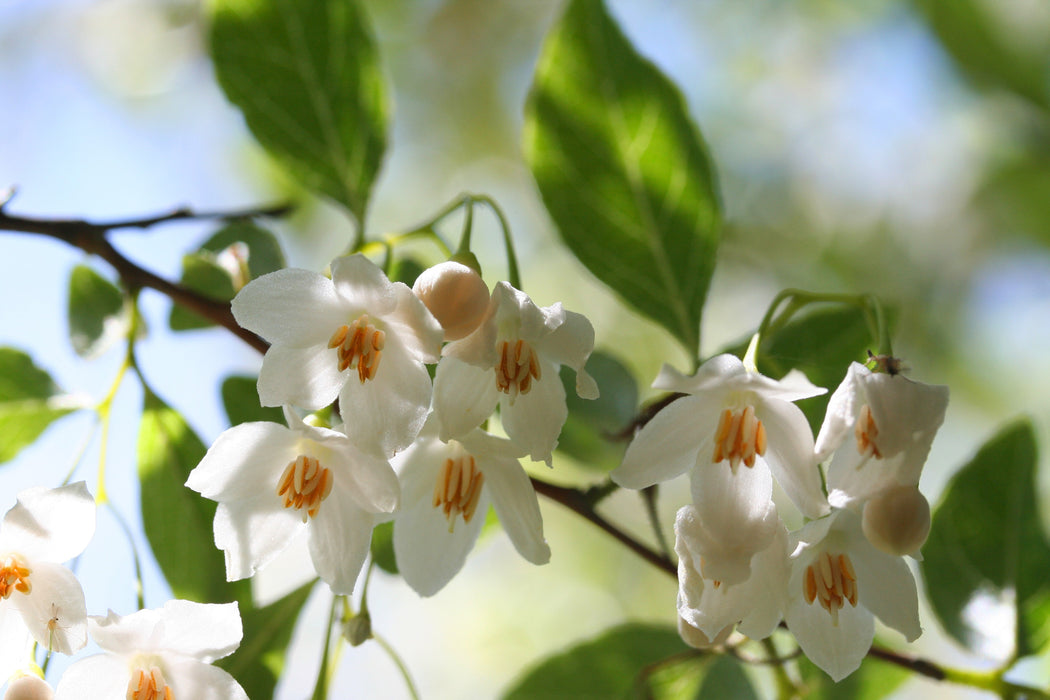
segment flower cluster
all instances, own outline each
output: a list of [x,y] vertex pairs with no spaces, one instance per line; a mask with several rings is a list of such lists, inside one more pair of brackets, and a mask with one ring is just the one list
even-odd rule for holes
[[[435,593],[461,569],[491,502],[517,550],[533,564],[549,560],[536,494],[519,460],[526,456],[549,463],[567,413],[559,365],[575,369],[579,395],[596,398],[598,388],[583,368],[593,347],[594,333],[588,320],[557,305],[540,309],[522,292],[501,281],[491,293],[475,270],[451,261],[422,273],[414,288],[389,280],[377,266],[360,254],[334,260],[330,277],[300,269],[284,269],[251,281],[235,297],[231,306],[238,323],[270,342],[257,382],[261,404],[284,407],[287,426],[262,422],[239,424],[221,435],[190,475],[186,485],[219,504],[214,523],[215,543],[225,554],[228,580],[250,577],[306,529],[314,569],[336,594],[350,594],[367,555],[374,524],[393,517],[395,550],[404,579],[423,596]],[[295,410],[316,411],[336,402],[342,422],[324,428]],[[484,432],[484,425],[497,409],[507,440]],[[427,365],[436,364],[433,383]]]
[[[637,433],[612,479],[625,487],[640,488],[689,473],[693,503],[680,508],[675,523],[675,549],[679,559],[678,627],[685,642],[700,648],[724,642],[735,629],[756,640],[768,636],[783,620],[807,656],[837,681],[856,669],[873,641],[875,616],[911,641],[920,635],[915,581],[903,556],[917,557],[931,526],[929,505],[918,490],[919,476],[947,407],[948,388],[913,382],[874,357],[873,369],[855,362],[830,399],[825,420],[815,441],[802,411],[792,402],[826,392],[793,371],[777,382],[731,355],[716,355],[689,378],[666,366],[652,386],[684,394],[661,411]],[[789,534],[773,498],[774,478],[808,522]],[[820,464],[827,463],[827,495],[821,485]]]

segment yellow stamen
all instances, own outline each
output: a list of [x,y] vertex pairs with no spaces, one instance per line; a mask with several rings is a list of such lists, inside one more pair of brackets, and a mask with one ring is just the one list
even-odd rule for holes
[[152,666],[147,670],[139,667],[133,671],[127,687],[126,700],[174,700],[174,693],[171,687],[167,685],[161,670],[156,666]]
[[762,422],[756,418],[754,408],[748,404],[744,409],[736,411],[727,409],[722,412],[714,437],[714,448],[711,462],[716,464],[728,459],[734,473],[742,461],[746,467],[753,467],[757,456],[764,456],[767,445],[766,433]]
[[858,452],[864,457],[874,457],[880,460],[882,456],[876,442],[879,431],[870,410],[869,406],[865,404],[861,409],[855,425],[854,430]]
[[463,521],[469,523],[477,508],[484,479],[483,473],[477,469],[475,458],[468,454],[446,458],[436,481],[432,503],[435,508],[441,507],[449,524],[449,531],[452,532],[457,516],[462,515]]
[[308,518],[316,516],[322,503],[331,492],[334,482],[333,475],[329,469],[321,466],[319,460],[300,454],[296,460],[289,463],[279,479],[276,490],[277,495],[282,498],[284,507],[303,511],[302,519],[305,523]]
[[353,368],[357,369],[359,379],[361,383],[374,378],[380,362],[385,344],[385,332],[376,328],[371,322],[367,314],[363,314],[348,325],[340,326],[332,335],[328,344],[328,348],[337,348],[338,368],[340,372]]
[[7,599],[16,591],[25,594],[30,593],[32,586],[29,578],[32,571],[19,556],[13,554],[0,558],[0,599]]
[[812,564],[808,565],[803,578],[803,592],[807,603],[811,604],[818,600],[823,608],[831,615],[834,626],[838,625],[838,611],[844,607],[845,602],[849,602],[852,607],[856,607],[858,599],[858,591],[855,571],[848,555],[843,553],[835,555],[823,551]]
[[520,394],[526,394],[530,391],[533,380],[541,380],[541,371],[537,355],[530,344],[521,339],[514,341],[503,341],[496,344],[500,359],[495,368],[496,382],[498,390],[509,395],[512,401]]

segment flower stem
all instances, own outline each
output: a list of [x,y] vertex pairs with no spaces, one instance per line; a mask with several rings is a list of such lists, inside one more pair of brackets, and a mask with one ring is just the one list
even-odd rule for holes
[[127,538],[131,549],[135,574],[135,585],[137,609],[141,610],[145,608],[144,597],[144,588],[141,563],[131,530],[126,521],[118,509],[114,506],[112,502],[107,502],[110,511]]
[[411,675],[406,665],[403,660],[393,647],[380,635],[373,633],[373,638],[386,653],[397,667],[406,685],[406,687],[412,700],[419,700],[419,694]]
[[329,616],[328,623],[325,627],[325,641],[318,675],[313,694],[311,695],[312,700],[326,700],[329,677],[328,669],[329,665],[329,656],[331,644],[332,630],[336,616],[336,610],[340,596],[333,596]]

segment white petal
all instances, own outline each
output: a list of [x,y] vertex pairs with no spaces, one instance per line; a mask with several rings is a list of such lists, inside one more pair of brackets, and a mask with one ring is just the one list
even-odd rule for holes
[[385,316],[393,311],[397,303],[394,285],[386,276],[381,269],[360,253],[350,256],[337,258],[331,263],[332,282],[337,293],[346,305],[354,309],[350,316],[355,318],[361,313],[365,312],[375,316]]
[[0,527],[0,549],[22,553],[33,558],[56,562],[66,561],[80,554],[94,535],[96,512],[94,500],[88,492],[84,482],[77,482],[69,485],[51,489],[36,487],[21,492],[15,505],[7,512]]
[[81,585],[72,572],[59,564],[34,560],[31,564],[32,572],[29,577],[33,588],[28,595],[15,593],[7,601],[21,613],[23,620],[36,641],[45,648],[69,655],[84,647],[87,641],[87,617],[84,594]]
[[395,283],[394,287],[397,305],[393,312],[383,317],[382,321],[388,326],[388,333],[395,334],[409,357],[418,362],[429,364],[437,363],[440,357],[444,331],[439,323],[410,288],[402,283]]
[[302,347],[295,347],[284,345],[273,345],[267,351],[259,374],[258,387],[260,402],[263,406],[277,406],[292,404],[310,410],[318,410],[333,402],[350,375],[346,371],[338,372],[337,350],[328,348],[326,337],[323,343]]
[[731,588],[729,592],[740,596],[741,608],[744,612],[738,626],[740,632],[754,639],[763,639],[771,634],[780,623],[787,603],[787,593],[790,571],[788,556],[788,537],[786,529],[783,524],[779,524],[777,533],[769,547],[755,555],[752,561],[752,575],[745,590],[735,591]]
[[212,500],[223,501],[257,497],[260,492],[269,492],[276,488],[278,479],[288,463],[296,458],[298,437],[293,431],[279,424],[264,422],[251,422],[235,426],[221,433],[199,464],[190,473],[186,483],[187,487]]
[[231,302],[231,309],[236,320],[243,327],[254,332],[273,344],[303,347],[327,342],[332,333],[341,325],[346,323],[347,311],[345,303],[340,299],[331,281],[318,273],[300,269],[283,269],[260,277],[246,285]]
[[476,510],[470,522],[464,522],[461,516],[456,516],[450,523],[440,506],[433,506],[433,492],[445,460],[453,453],[449,446],[434,440],[405,454],[400,464],[403,487],[403,500],[394,525],[393,544],[399,571],[407,583],[422,596],[433,595],[447,584],[462,567],[477,538],[485,519],[489,501],[484,488]]
[[867,402],[879,431],[877,442],[883,459],[891,459],[899,453],[904,453],[904,466],[908,471],[899,477],[900,482],[907,484],[917,483],[919,474],[929,452],[933,439],[945,416],[949,393],[947,387],[924,384],[912,381],[900,375],[876,374],[864,382]]
[[848,604],[838,612],[838,625],[833,624],[831,616],[817,601],[810,605],[799,594],[789,605],[785,614],[785,620],[807,658],[827,673],[836,683],[858,668],[870,648],[874,635],[873,617],[867,609],[859,605],[855,609]]
[[723,354],[712,357],[702,364],[693,376],[684,375],[669,365],[664,365],[651,386],[657,389],[693,394],[703,391],[718,390],[726,386],[728,382],[746,377],[747,373],[740,359],[730,354]]
[[492,301],[496,305],[495,318],[497,327],[500,331],[509,330],[511,335],[517,335],[531,343],[540,339],[561,325],[564,320],[564,312],[560,303],[541,309],[523,292],[514,288],[508,282],[502,281],[497,283],[493,290]]
[[857,575],[857,590],[860,604],[866,607],[885,624],[902,633],[910,643],[921,635],[922,631],[919,619],[916,582],[904,558],[881,552],[871,544],[858,532],[850,546],[850,557]]
[[764,458],[777,481],[803,514],[811,518],[819,517],[829,510],[822,488],[820,474],[814,454],[812,433],[802,410],[793,404],[777,400],[758,400],[755,406],[755,415],[764,425],[767,437],[767,450]]
[[[537,351],[545,358],[559,365],[565,365],[574,369],[579,374],[583,372],[585,393],[590,395],[579,394],[584,398],[597,398],[597,388],[593,381],[583,370],[584,366],[594,347],[594,333],[593,326],[587,318],[578,313],[566,311],[564,323],[538,343]],[[590,379],[589,385],[585,379]],[[579,377],[576,384],[580,384]]]
[[138,649],[142,651],[161,651],[172,652],[207,663],[227,656],[237,649],[243,636],[242,623],[237,603],[215,604],[205,604],[176,599],[167,601],[158,611],[158,623],[151,637],[151,647]]
[[388,456],[410,444],[422,427],[431,401],[432,383],[425,366],[409,357],[397,338],[388,337],[380,365],[373,379],[361,383],[353,373],[339,394],[341,413],[347,435],[363,449],[371,449]]
[[92,700],[125,700],[130,674],[125,659],[109,654],[99,654],[79,660],[66,669],[60,679],[55,692],[55,700],[84,700],[88,697]]
[[815,454],[818,462],[823,462],[842,444],[852,429],[859,408],[856,404],[858,387],[858,376],[865,372],[870,373],[863,365],[853,362],[849,367],[846,375],[840,384],[831,395],[823,422],[815,443]]
[[[622,465],[609,473],[613,481],[626,488],[640,489],[677,477],[697,465],[699,453],[705,444],[709,445],[716,427],[720,407],[701,397],[687,396],[674,401],[665,407],[636,434],[627,449]],[[709,462],[710,458],[706,453],[700,461]]]
[[488,307],[477,328],[464,338],[456,341],[447,343],[442,350],[442,357],[452,357],[481,368],[491,369],[498,360],[496,349],[497,329],[495,316],[498,303],[495,298],[490,298]]
[[813,385],[802,372],[794,368],[778,381],[759,374],[749,374],[753,386],[753,390],[768,399],[774,399],[791,402],[827,393],[827,389]]
[[33,660],[31,654],[31,648],[34,643],[31,635],[19,611],[5,601],[0,601],[0,679],[6,679],[21,668],[27,667]]
[[309,523],[309,548],[312,560],[319,575],[337,595],[347,595],[351,593],[369,550],[374,522],[373,515],[357,507],[347,485],[341,485],[337,482],[328,498],[322,505],[318,513]]
[[370,513],[390,513],[398,507],[400,496],[400,487],[397,476],[388,461],[376,455],[358,449],[351,444],[347,444],[344,450],[332,453],[333,477],[338,483],[346,478],[346,489],[358,507]]
[[132,653],[138,650],[156,651],[156,648],[152,641],[156,630],[162,619],[160,609],[144,609],[125,616],[119,615],[110,609],[106,616],[89,616],[88,625],[91,638],[102,649],[118,655]]
[[482,369],[452,357],[445,357],[438,363],[434,381],[434,410],[441,424],[441,439],[447,440],[468,434],[490,416],[498,402],[499,393],[497,389],[492,367]]
[[173,657],[165,660],[166,669],[164,678],[172,689],[174,698],[191,698],[195,700],[249,700],[246,692],[229,673],[222,669],[191,659]]
[[551,363],[540,360],[541,378],[533,382],[528,394],[520,394],[512,401],[505,395],[499,396],[501,423],[508,436],[531,456],[533,460],[546,462],[550,465],[552,453],[557,444],[560,433],[568,414],[564,389],[556,367]]
[[548,563],[550,556],[550,550],[543,536],[543,526],[536,493],[525,471],[516,460],[487,460],[479,465],[485,476],[484,488],[490,496],[501,523],[518,552],[528,561],[535,564]]
[[227,581],[240,580],[251,576],[275,558],[304,527],[298,510],[285,509],[274,491],[263,491],[255,497],[219,503],[213,525],[215,544],[225,555]]

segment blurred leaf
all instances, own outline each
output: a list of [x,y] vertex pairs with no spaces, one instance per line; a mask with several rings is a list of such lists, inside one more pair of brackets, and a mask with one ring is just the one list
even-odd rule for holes
[[1046,247],[1050,247],[1050,227],[1046,226],[1050,218],[1050,157],[1044,149],[1026,148],[1012,159],[995,167],[985,174],[985,178],[974,198],[974,205],[988,218],[987,229],[997,234],[1026,236]]
[[808,700],[879,700],[890,695],[912,675],[909,671],[871,659],[865,659],[858,670],[837,683],[831,680],[829,676],[802,655],[798,661],[803,683],[806,689],[804,696]]
[[[212,256],[200,253],[191,253],[183,257],[183,270],[181,282],[182,286],[216,301],[230,301],[235,295],[234,283],[228,271],[216,262]],[[211,321],[175,303],[169,315],[169,326],[176,331],[201,329],[214,325]]]
[[736,700],[759,700],[748,676],[743,672],[740,662],[728,656],[721,656],[711,661],[707,666],[698,696],[698,700],[721,700],[725,698],[732,698]]
[[1011,604],[1016,616],[1015,642],[1017,655],[1024,656],[1039,651],[1050,637],[1050,552],[1035,499],[1037,451],[1033,430],[1029,420],[1020,420],[1008,426],[983,445],[975,457],[952,478],[934,514],[930,536],[923,549],[922,571],[931,605],[946,630],[966,647],[977,648],[984,635],[998,631],[973,627],[974,614],[966,609],[976,600],[984,600],[992,605]]
[[575,392],[575,371],[563,365],[560,376],[566,392],[569,415],[559,438],[558,449],[571,456],[584,467],[608,471],[620,465],[626,442],[614,442],[611,438],[633,420],[638,400],[638,389],[633,376],[623,364],[609,354],[600,350],[592,353],[585,368],[598,384],[600,395],[596,400],[581,399]]
[[235,599],[232,587],[226,583],[224,555],[214,545],[212,530],[216,504],[183,486],[190,472],[207,452],[203,444],[177,411],[167,405],[147,388],[145,394],[138,441],[138,468],[141,485],[141,508],[144,530],[158,564],[176,597],[201,602],[224,602]]
[[410,257],[395,258],[389,277],[393,281],[401,282],[412,288],[417,277],[425,270],[424,266],[414,259]]
[[524,150],[545,204],[564,241],[585,266],[629,304],[670,331],[694,357],[698,353],[700,320],[713,269],[720,235],[720,209],[712,165],[698,130],[690,121],[681,93],[657,68],[637,54],[598,0],[572,0],[563,16],[549,34],[540,57],[526,111]]
[[211,0],[211,52],[219,82],[231,102],[240,108],[253,135],[286,169],[306,185],[346,205],[361,226],[385,148],[388,113],[387,93],[372,32],[359,3],[342,0]]
[[645,694],[639,694],[647,700],[693,700],[698,698],[706,669],[710,661],[709,657],[700,654],[689,656],[675,662],[660,663],[658,667],[654,668],[649,676]]
[[273,697],[274,690],[284,666],[286,652],[296,621],[316,582],[310,582],[263,608],[244,607],[242,602],[241,614],[244,633],[242,643],[234,654],[214,662],[235,677],[252,700],[265,700]]
[[247,281],[284,268],[286,264],[285,258],[278,241],[272,232],[249,220],[229,222],[201,245],[200,250],[218,254],[242,243],[246,249],[246,262],[248,270]]
[[124,296],[118,288],[88,266],[78,264],[72,271],[69,284],[68,317],[70,338],[75,352],[82,357],[92,357],[102,353],[127,334],[129,325],[124,305]]
[[1014,28],[1005,26],[1005,14],[1017,8],[995,10],[996,5],[982,0],[953,0],[949,3],[938,0],[915,0],[916,5],[945,49],[962,72],[979,85],[1009,90],[1044,108],[1050,106],[1048,95],[1050,76],[1050,35],[1044,31],[1040,40],[1032,40],[1031,32],[1022,39]]
[[399,573],[393,546],[393,521],[377,524],[373,530],[371,544],[371,554],[376,565],[386,572],[395,575]]
[[636,623],[629,623],[609,630],[593,640],[582,643],[560,654],[549,657],[527,671],[503,696],[505,700],[522,700],[563,698],[577,700],[589,698],[604,700],[633,697],[646,684],[644,675],[651,665],[688,650],[674,628]]
[[245,422],[266,421],[282,424],[286,423],[282,409],[277,407],[264,407],[260,405],[257,387],[257,378],[249,376],[229,376],[222,382],[221,393],[224,408],[231,427]]
[[53,421],[73,411],[74,407],[63,404],[60,391],[47,372],[36,366],[30,356],[14,348],[0,347],[0,463],[11,460],[24,448],[36,440]]

